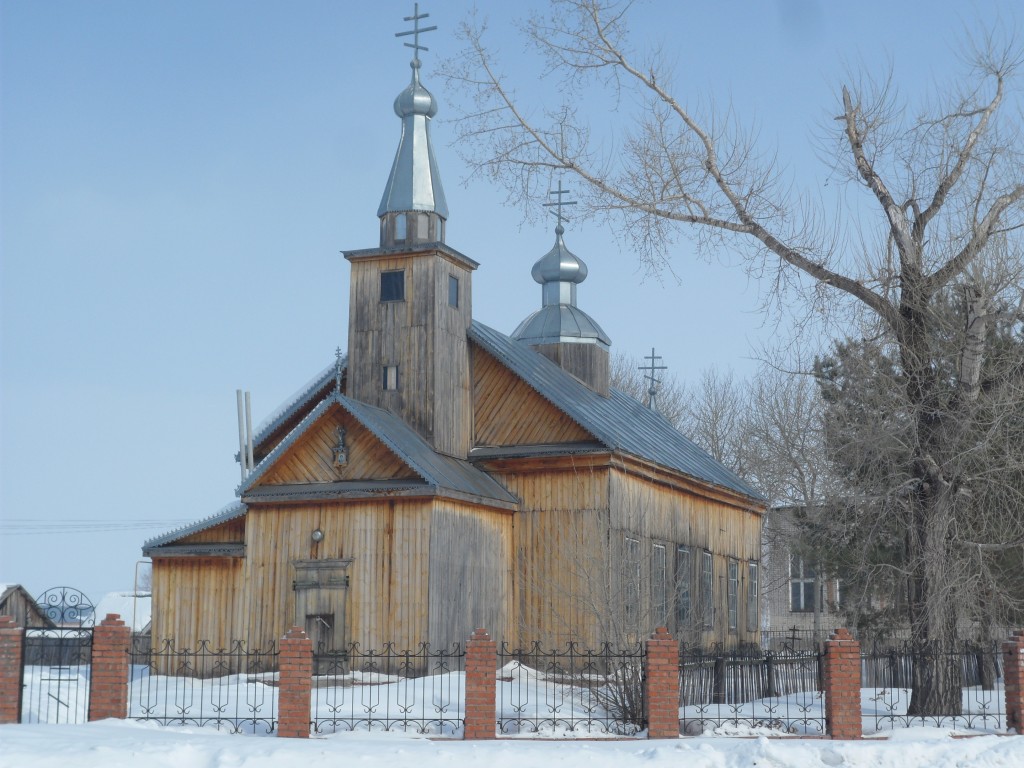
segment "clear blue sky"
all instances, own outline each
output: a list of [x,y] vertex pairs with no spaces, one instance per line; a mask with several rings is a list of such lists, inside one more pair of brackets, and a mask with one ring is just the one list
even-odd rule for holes
[[[399,125],[390,104],[409,79],[408,52],[395,37],[411,1],[134,0],[4,0],[0,7],[0,194],[2,320],[0,441],[0,582],[21,582],[34,594],[57,584],[79,587],[96,600],[107,590],[130,588],[142,541],[181,522],[207,516],[232,499],[238,481],[235,388],[252,390],[257,421],[330,361],[347,334],[348,268],[338,251],[377,245],[377,207],[398,139]],[[811,141],[836,110],[836,87],[851,68],[883,75],[890,61],[902,93],[914,98],[958,71],[954,50],[965,29],[997,18],[1020,31],[1021,14],[1015,1],[867,0],[852,2],[801,0],[665,2],[638,6],[635,39],[671,49],[686,98],[713,97],[759,127],[761,145],[811,191],[825,178]],[[751,354],[772,332],[757,312],[758,287],[737,270],[697,261],[684,238],[672,252],[676,279],[646,280],[633,254],[606,230],[570,225],[566,241],[591,267],[578,301],[612,336],[613,349],[639,356],[655,345],[673,374],[687,381],[711,365],[751,374]],[[453,33],[472,3],[450,0],[421,4],[440,29],[425,38],[424,81],[442,105],[433,129],[451,214],[447,242],[482,264],[474,277],[474,316],[507,333],[540,304],[540,291],[528,272],[553,241],[549,224],[522,224],[521,212],[503,207],[503,194],[480,180],[464,185],[466,173],[451,145],[453,104],[432,68],[459,49]],[[508,71],[521,77],[525,92],[537,70],[510,22],[541,2],[479,2]]]

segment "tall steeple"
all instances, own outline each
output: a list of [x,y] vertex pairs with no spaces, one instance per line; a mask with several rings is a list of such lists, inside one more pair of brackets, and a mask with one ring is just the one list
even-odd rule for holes
[[532,270],[532,276],[542,287],[542,307],[524,320],[512,334],[512,338],[531,346],[600,393],[607,396],[609,391],[609,352],[611,340],[596,322],[577,306],[577,285],[586,279],[588,272],[586,264],[566,247],[563,238],[564,233],[562,207],[576,203],[563,201],[561,196],[567,194],[559,182],[559,188],[549,194],[558,195],[556,202],[545,204],[556,208],[555,246],[536,262]]
[[431,242],[444,242],[444,229],[448,211],[435,157],[430,141],[429,122],[437,113],[437,99],[420,83],[419,74],[421,63],[418,56],[419,50],[429,50],[418,42],[420,34],[435,30],[436,26],[420,28],[419,21],[430,16],[426,13],[420,14],[416,2],[413,16],[403,18],[414,23],[413,30],[397,33],[396,36],[414,35],[414,42],[404,44],[413,49],[411,84],[395,98],[394,110],[402,122],[401,138],[377,214],[380,219],[380,247],[405,246]]
[[472,273],[479,264],[444,243],[444,226],[448,212],[429,138],[429,121],[438,110],[433,96],[419,83],[419,35],[437,28],[419,26],[429,14],[419,12],[417,3],[412,17],[413,29],[395,36],[412,35],[414,53],[411,84],[395,99],[395,110],[402,121],[402,136],[378,212],[381,224],[379,248],[344,252],[351,265],[349,311],[347,394],[354,399],[392,412],[414,429],[438,452],[463,459],[469,455],[473,426],[468,330],[472,322]]

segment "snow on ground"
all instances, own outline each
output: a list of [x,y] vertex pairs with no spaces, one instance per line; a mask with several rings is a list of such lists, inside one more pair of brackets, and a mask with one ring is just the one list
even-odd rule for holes
[[398,734],[345,733],[302,740],[238,736],[209,729],[163,727],[129,721],[110,720],[84,725],[0,725],[0,768],[269,768],[335,768],[339,766],[441,768],[476,765],[492,768],[735,768],[960,768],[1019,768],[1024,765],[1024,737],[989,736],[955,739],[940,729],[902,729],[891,738],[844,742],[810,739],[736,739],[705,737],[658,741],[438,741]]

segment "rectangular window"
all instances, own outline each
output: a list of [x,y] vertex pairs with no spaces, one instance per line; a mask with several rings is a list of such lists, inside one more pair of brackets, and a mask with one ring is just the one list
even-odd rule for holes
[[627,633],[637,630],[640,609],[641,585],[641,571],[640,540],[626,536],[625,542],[624,573],[624,609]]
[[800,556],[790,555],[790,611],[795,612],[813,612],[815,608],[815,595],[816,573],[814,567],[808,563]]
[[395,238],[396,242],[401,242],[405,240],[407,236],[407,221],[405,213],[398,213],[395,218]]
[[459,306],[459,282],[458,278],[452,275],[449,275],[448,296],[448,300],[449,306],[456,308]]
[[758,607],[760,598],[759,591],[759,576],[758,563],[754,562],[748,562],[748,569],[747,598],[746,610],[747,614],[746,618],[747,630],[754,633],[758,628]]
[[691,555],[689,547],[679,546],[676,553],[676,631],[681,632],[690,627],[691,616],[692,574]]
[[728,624],[730,632],[735,632],[738,627],[738,604],[739,570],[737,561],[730,559],[728,563],[727,607],[728,613]]
[[652,629],[666,624],[668,617],[668,579],[666,549],[665,544],[652,544],[651,563],[651,619]]
[[713,557],[710,551],[702,551],[702,557],[700,591],[700,597],[702,609],[702,624],[705,629],[713,629],[714,623],[713,565]]
[[380,302],[405,301],[405,285],[404,270],[380,272]]
[[385,390],[398,390],[398,365],[384,365],[382,371],[382,388]]

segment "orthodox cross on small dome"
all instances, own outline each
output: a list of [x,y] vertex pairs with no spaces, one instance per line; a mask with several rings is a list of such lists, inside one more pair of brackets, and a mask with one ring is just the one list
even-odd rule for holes
[[652,346],[651,354],[643,359],[650,361],[649,364],[640,366],[639,369],[645,372],[644,378],[649,384],[647,392],[648,396],[648,401],[647,405],[649,409],[656,410],[655,399],[657,392],[657,386],[662,381],[655,376],[657,371],[667,370],[667,366],[655,364],[663,358],[655,354],[655,350]]
[[415,24],[413,30],[404,31],[394,34],[397,37],[413,35],[414,39],[413,43],[404,42],[404,45],[414,49],[414,55],[413,62],[419,64],[418,52],[421,50],[426,51],[430,49],[419,44],[419,35],[427,32],[434,31],[438,28],[435,26],[420,28],[419,21],[429,17],[429,13],[420,14],[418,10],[418,3],[414,3],[414,15],[402,18],[405,21],[411,21]]
[[557,217],[557,229],[562,229],[562,221],[566,222],[570,221],[562,212],[562,207],[567,206],[576,205],[577,201],[569,201],[563,200],[562,196],[569,194],[569,190],[562,189],[562,182],[560,178],[558,184],[558,189],[549,191],[548,194],[557,196],[555,201],[543,204],[544,207],[556,207],[555,211],[550,212]]

